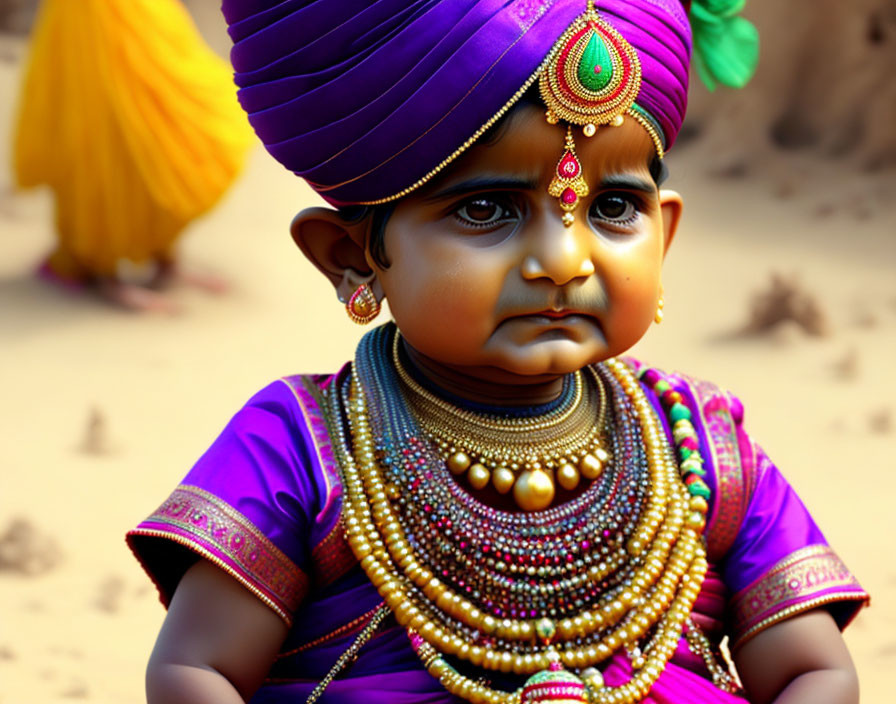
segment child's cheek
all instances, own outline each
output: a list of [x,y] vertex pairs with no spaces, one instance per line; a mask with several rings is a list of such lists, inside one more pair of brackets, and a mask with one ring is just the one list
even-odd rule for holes
[[659,282],[652,276],[623,278],[617,280],[608,292],[610,304],[605,334],[609,336],[608,343],[615,348],[620,348],[617,353],[635,344],[649,328],[655,316]]

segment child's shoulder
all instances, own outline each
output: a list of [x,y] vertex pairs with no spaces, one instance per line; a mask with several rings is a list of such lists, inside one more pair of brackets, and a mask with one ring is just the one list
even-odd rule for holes
[[659,397],[673,393],[681,394],[686,405],[699,413],[698,420],[704,420],[706,414],[724,416],[728,414],[736,425],[742,425],[744,417],[744,408],[739,398],[726,388],[711,381],[675,370],[669,370],[652,366],[632,357],[625,357],[624,361],[634,370],[647,388]]
[[272,381],[253,394],[245,403],[240,412],[255,409],[262,409],[279,416],[288,416],[307,411],[318,411],[324,403],[324,397],[328,391],[338,385],[348,372],[350,365],[346,364],[336,373],[311,373],[286,375]]
[[[637,373],[647,393],[655,398],[657,407],[667,407],[679,402],[689,410],[688,420],[693,426],[697,436],[706,474],[704,479],[711,489],[711,506],[706,531],[707,545],[710,556],[718,557],[725,554],[736,538],[747,511],[761,473],[768,463],[761,461],[762,453],[743,428],[744,408],[741,402],[734,394],[715,383],[677,371],[668,371],[651,366],[628,356],[624,361]],[[675,421],[671,421],[668,429],[671,436],[676,434]]]

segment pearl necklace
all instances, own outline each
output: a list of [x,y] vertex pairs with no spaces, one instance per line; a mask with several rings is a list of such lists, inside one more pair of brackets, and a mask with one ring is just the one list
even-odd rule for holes
[[[517,703],[527,688],[511,692],[495,690],[456,671],[444,657],[450,655],[487,670],[531,674],[540,682],[562,666],[582,670],[589,702],[635,702],[644,697],[673,654],[701,585],[707,566],[701,535],[703,515],[693,509],[693,492],[686,490],[660,423],[631,369],[612,359],[597,369],[613,391],[615,435],[635,432],[633,447],[613,449],[620,465],[627,456],[644,457],[643,491],[639,496],[637,461],[627,474],[620,468],[606,473],[574,501],[542,513],[506,514],[479,503],[450,480],[436,449],[417,436],[418,429],[399,392],[398,379],[389,357],[390,327],[371,332],[361,343],[350,383],[328,394],[329,415],[344,486],[344,524],[349,545],[399,623],[407,629],[425,666],[452,693],[471,702]],[[531,597],[547,585],[537,566],[518,561],[512,588],[493,594],[500,571],[493,557],[482,560],[485,544],[466,554],[454,538],[454,524],[445,522],[449,514],[484,521],[489,534],[516,541],[521,549],[510,558],[536,555],[544,543],[565,546],[573,564],[560,570],[567,582],[542,602],[541,608],[498,617],[489,605],[515,594]],[[597,525],[588,503],[608,481],[627,488],[634,508],[615,532],[606,527],[578,544],[582,529]],[[603,686],[597,666],[622,649],[628,652],[633,666],[632,680],[618,687]],[[446,504],[420,506],[406,490],[415,484],[432,488],[431,497]],[[453,567],[430,548],[440,540],[449,550],[457,548]],[[544,603],[566,602],[561,618],[549,618]],[[406,486],[396,484],[414,473],[419,475]],[[422,517],[434,512],[428,533]],[[343,408],[348,421],[350,438],[341,422]],[[467,580],[474,580],[478,589],[466,590]]]

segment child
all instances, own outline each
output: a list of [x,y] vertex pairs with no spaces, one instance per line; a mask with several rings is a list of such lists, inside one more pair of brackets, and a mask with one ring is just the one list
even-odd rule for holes
[[[386,297],[395,320],[363,337],[352,364],[333,375],[287,377],[256,394],[158,511],[128,535],[130,544],[158,585],[169,610],[147,670],[149,702],[332,702],[336,704],[498,702],[857,702],[856,674],[839,633],[868,597],[830,548],[776,468],[744,432],[740,402],[707,383],[669,375],[620,358],[662,314],[661,263],[676,231],[683,202],[676,193],[660,189],[664,156],[683,120],[691,36],[684,9],[674,0],[465,2],[289,3],[225,1],[244,108],[271,152],[340,209],[306,209],[293,221],[292,235],[305,255],[330,279],[353,320],[370,322]],[[716,32],[701,61],[711,76],[738,84],[749,74],[752,57],[713,52],[713,42],[731,49],[726,26],[748,39],[754,35],[738,19],[694,6],[695,15]],[[744,690],[729,671],[718,645],[727,634]]]
[[[240,171],[252,137],[235,99],[232,78],[226,64],[208,48],[178,0],[45,0],[36,21],[18,116],[13,165],[19,186],[47,185],[54,191],[57,246],[41,267],[41,275],[70,287],[89,286],[115,303],[133,309],[171,310],[174,306],[156,289],[176,275],[175,242],[186,226],[216,203]],[[183,278],[219,293],[225,284],[214,277],[194,274]]]

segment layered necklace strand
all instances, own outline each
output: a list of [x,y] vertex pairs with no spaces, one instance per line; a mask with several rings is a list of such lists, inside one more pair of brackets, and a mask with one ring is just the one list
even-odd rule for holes
[[[360,344],[350,381],[328,394],[330,420],[347,416],[348,424],[330,423],[344,487],[343,516],[349,546],[401,626],[406,628],[424,665],[451,693],[468,701],[507,704],[521,701],[547,678],[566,674],[588,693],[582,701],[605,704],[636,702],[645,696],[674,652],[708,567],[701,536],[702,515],[696,515],[662,427],[631,369],[613,359],[596,368],[588,394],[605,385],[608,456],[613,458],[577,499],[536,513],[507,513],[483,504],[456,483],[446,465],[443,447],[429,437],[414,414],[391,356],[394,328],[384,327],[370,333]],[[515,692],[503,692],[458,672],[445,657],[455,658],[486,670],[533,675],[528,684]],[[631,679],[619,687],[605,686],[597,666],[619,651],[626,652],[634,670]],[[585,684],[570,673],[558,673],[562,666],[579,670]]]
[[454,475],[465,475],[473,489],[481,490],[491,483],[500,494],[512,492],[517,505],[525,511],[541,511],[551,504],[555,495],[555,479],[565,490],[575,490],[581,479],[592,480],[598,477],[611,458],[606,449],[606,389],[599,376],[589,369],[592,385],[585,385],[581,371],[574,374],[570,394],[564,394],[556,408],[540,417],[503,417],[459,408],[422,387],[404,367],[400,353],[400,335],[395,335],[391,358],[417,422],[428,437],[435,441],[448,468]]

